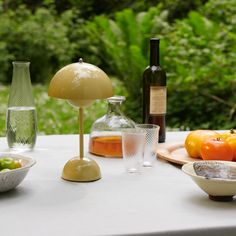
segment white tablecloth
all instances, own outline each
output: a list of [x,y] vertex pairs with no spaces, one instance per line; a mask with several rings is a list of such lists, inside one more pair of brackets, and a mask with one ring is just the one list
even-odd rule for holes
[[[164,161],[157,160],[153,168],[144,170],[142,174],[125,174],[122,159],[110,159],[92,156],[100,166],[102,174],[102,180],[89,183],[77,183],[64,181],[60,178],[62,169],[66,161],[77,154],[78,144],[78,135],[54,135],[52,136],[39,136],[35,150],[24,154],[36,159],[37,163],[30,171],[21,185],[11,192],[0,194],[0,236],[61,236],[106,235],[126,235],[130,234],[137,235],[187,235],[191,236],[200,235],[228,235],[236,235],[236,201],[224,203],[209,200],[207,195],[198,188],[189,177],[184,174],[179,167]],[[186,132],[169,132],[167,136],[167,142],[178,141],[183,141],[186,136]],[[0,138],[0,145],[1,151],[7,151],[7,146],[5,138]],[[87,151],[88,136],[85,136],[85,148]]]

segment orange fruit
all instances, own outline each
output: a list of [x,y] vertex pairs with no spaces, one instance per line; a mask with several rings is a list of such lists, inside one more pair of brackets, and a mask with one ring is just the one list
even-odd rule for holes
[[189,156],[193,158],[201,158],[201,146],[204,141],[210,138],[214,138],[219,137],[219,133],[215,132],[217,131],[209,130],[194,130],[196,131],[191,131],[186,138],[185,143],[185,147],[187,151]]

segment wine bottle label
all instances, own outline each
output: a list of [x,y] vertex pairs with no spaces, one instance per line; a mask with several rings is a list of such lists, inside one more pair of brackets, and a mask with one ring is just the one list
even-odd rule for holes
[[166,87],[162,86],[151,86],[150,89],[150,114],[154,115],[165,114],[166,112]]

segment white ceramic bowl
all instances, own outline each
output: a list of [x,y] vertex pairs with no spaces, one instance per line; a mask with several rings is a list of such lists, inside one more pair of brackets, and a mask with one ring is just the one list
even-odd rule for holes
[[[236,195],[236,179],[229,179],[211,178],[211,179],[201,176],[197,175],[194,170],[193,165],[194,161],[190,163],[184,164],[182,167],[182,171],[191,177],[194,182],[205,192],[208,194],[210,199],[217,201],[230,201],[232,200],[234,195]],[[221,162],[227,165],[230,165],[235,167],[236,169],[236,162],[220,161]]]
[[4,172],[0,172],[0,192],[5,192],[10,190],[14,188],[20,184],[23,180],[27,174],[29,170],[36,162],[35,160],[29,157],[24,156],[16,154],[4,153],[6,154],[0,154],[0,158],[9,157],[18,160],[20,160],[22,167]]

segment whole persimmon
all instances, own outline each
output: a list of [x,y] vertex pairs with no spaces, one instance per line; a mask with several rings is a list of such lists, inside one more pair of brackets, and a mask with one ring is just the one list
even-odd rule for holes
[[233,161],[236,161],[236,134],[232,135],[225,139],[225,140],[229,145],[231,148],[233,152]]
[[220,137],[224,139],[228,139],[226,138],[236,135],[236,131],[233,129],[229,129],[231,130],[228,130],[220,134]]
[[215,138],[219,137],[219,133],[215,132],[217,131],[209,130],[194,130],[196,131],[191,131],[186,138],[185,143],[185,147],[187,151],[189,156],[193,158],[201,158],[201,146],[204,141],[210,138]]
[[234,156],[233,150],[232,149],[225,139],[218,138],[214,138],[212,139],[208,139],[203,142],[201,148],[201,155],[203,160],[217,160],[232,161]]

